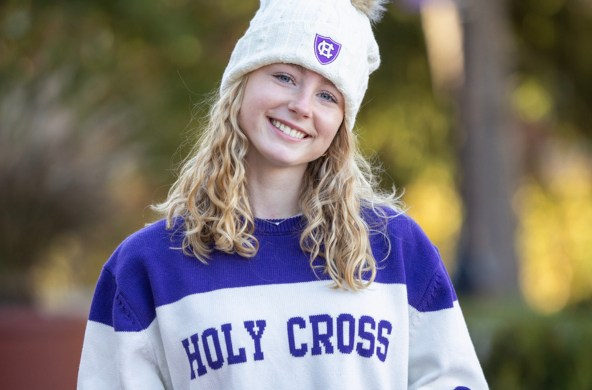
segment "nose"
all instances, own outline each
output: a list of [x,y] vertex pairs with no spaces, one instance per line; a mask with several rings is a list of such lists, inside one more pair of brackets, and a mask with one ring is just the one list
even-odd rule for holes
[[312,105],[313,93],[306,88],[302,88],[295,92],[288,104],[288,109],[293,112],[299,116],[307,118],[312,116]]

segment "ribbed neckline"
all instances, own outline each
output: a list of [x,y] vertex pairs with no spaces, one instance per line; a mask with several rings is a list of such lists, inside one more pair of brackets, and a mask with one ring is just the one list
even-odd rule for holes
[[[303,229],[305,221],[303,214],[300,214],[293,217],[286,219],[263,219],[255,218],[255,234],[259,233],[266,234],[283,233],[287,233],[299,231]],[[276,225],[271,222],[279,222],[284,221],[277,225]]]

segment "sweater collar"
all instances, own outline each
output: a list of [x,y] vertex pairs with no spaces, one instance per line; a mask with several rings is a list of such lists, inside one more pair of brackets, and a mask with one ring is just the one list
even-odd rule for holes
[[[282,234],[300,231],[304,228],[305,222],[304,215],[300,214],[286,219],[264,219],[254,218],[255,224],[255,234]],[[275,224],[281,222],[277,225]]]

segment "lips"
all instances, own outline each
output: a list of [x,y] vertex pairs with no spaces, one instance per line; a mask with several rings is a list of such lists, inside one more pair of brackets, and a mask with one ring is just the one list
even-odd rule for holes
[[272,125],[285,134],[297,139],[302,139],[308,136],[307,135],[307,134],[303,132],[293,128],[275,119],[271,118],[270,117],[270,121]]

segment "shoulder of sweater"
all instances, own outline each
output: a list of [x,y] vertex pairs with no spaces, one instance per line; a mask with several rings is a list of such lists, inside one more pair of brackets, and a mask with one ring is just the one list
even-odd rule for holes
[[[164,295],[163,291],[175,285],[175,280],[179,275],[178,268],[184,266],[183,260],[188,261],[181,248],[183,237],[183,225],[177,221],[171,228],[167,229],[166,220],[161,220],[139,230],[125,239],[114,252],[104,266],[95,295],[97,302],[94,311],[99,322],[115,326],[117,330],[134,331],[145,329],[155,317],[155,308],[169,297]],[[113,318],[99,314],[110,310],[113,311]],[[99,310],[101,306],[105,306],[106,310]],[[111,304],[115,305],[113,309],[109,308]],[[97,296],[105,296],[98,300]]]
[[429,240],[419,224],[408,215],[405,210],[401,210],[395,209],[389,206],[378,206],[373,209],[365,209],[362,214],[370,229],[370,233],[388,233],[391,238],[407,240],[414,239],[424,242]]
[[367,210],[365,216],[367,222],[371,229],[371,241],[374,255],[381,265],[381,259],[389,261],[379,274],[378,281],[396,280],[407,285],[409,304],[420,311],[432,311],[452,307],[452,302],[456,300],[455,293],[437,248],[429,239],[418,223],[405,213],[391,208],[383,207],[375,211]]
[[156,257],[169,256],[178,252],[182,253],[181,249],[177,251],[170,251],[171,248],[181,248],[183,239],[183,226],[177,220],[168,230],[166,224],[166,220],[162,219],[144,227],[126,238],[118,247],[105,265],[105,269],[115,275],[120,273],[125,270],[132,271],[136,268],[145,266],[144,262],[148,259]]

